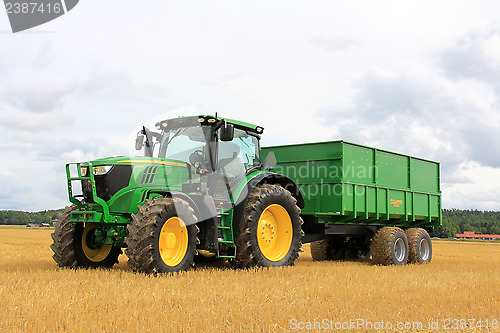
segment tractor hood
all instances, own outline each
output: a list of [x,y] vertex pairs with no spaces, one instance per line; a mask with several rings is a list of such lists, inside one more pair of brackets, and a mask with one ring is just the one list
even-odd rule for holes
[[[119,156],[99,159],[81,164],[82,171],[82,175],[90,175],[89,166],[92,165],[92,171],[95,181],[96,194],[100,198],[106,201],[110,200],[115,194],[119,195],[115,199],[119,200],[119,196],[139,190],[153,190],[164,191],[181,189],[183,183],[189,182],[189,168],[186,162],[177,160],[143,157],[133,157]],[[92,189],[88,182],[83,182],[83,189],[85,201],[89,203],[94,202],[92,194]]]
[[90,163],[94,166],[119,165],[137,165],[144,166],[145,164],[158,165],[165,165],[183,167],[187,167],[187,163],[179,160],[168,159],[164,159],[147,157],[136,157],[119,156],[115,157],[111,157],[98,159],[85,163],[82,163],[84,166]]

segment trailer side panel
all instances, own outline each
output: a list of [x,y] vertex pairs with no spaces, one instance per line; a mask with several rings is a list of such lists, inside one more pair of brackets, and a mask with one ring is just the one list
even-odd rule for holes
[[273,171],[291,178],[300,188],[306,204],[301,215],[311,217],[305,220],[320,223],[371,225],[379,226],[392,225],[404,227],[426,227],[439,226],[441,222],[441,200],[439,163],[405,155],[342,141],[267,147],[262,149],[263,158],[271,151],[275,153],[279,166]]

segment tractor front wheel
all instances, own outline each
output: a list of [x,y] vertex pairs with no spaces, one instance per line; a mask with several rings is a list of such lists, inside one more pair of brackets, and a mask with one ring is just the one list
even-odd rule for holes
[[197,236],[199,229],[195,224],[197,220],[193,210],[186,201],[176,198],[156,198],[147,201],[139,210],[137,214],[132,214],[133,222],[127,226],[128,234],[125,240],[127,244],[126,253],[129,259],[128,264],[133,271],[148,273],[169,273],[187,270],[192,266],[198,240]]
[[53,258],[60,267],[79,268],[77,267],[90,268],[109,268],[118,262],[118,256],[122,253],[121,248],[112,245],[102,244],[94,244],[93,239],[95,231],[99,224],[91,223],[84,223],[70,222],[71,212],[78,209],[76,204],[66,208],[65,212],[61,215],[59,221],[56,225],[55,230],[52,234],[53,243],[50,247],[54,253]]

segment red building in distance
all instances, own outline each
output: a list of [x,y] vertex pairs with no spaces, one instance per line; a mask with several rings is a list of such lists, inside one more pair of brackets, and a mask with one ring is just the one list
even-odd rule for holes
[[498,240],[500,240],[500,235],[493,235],[477,234],[474,232],[470,231],[466,231],[462,234],[456,234],[456,237],[459,238],[479,239]]

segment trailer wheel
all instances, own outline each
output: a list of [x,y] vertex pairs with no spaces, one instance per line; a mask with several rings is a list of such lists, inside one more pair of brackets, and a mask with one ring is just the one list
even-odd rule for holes
[[410,228],[405,231],[408,241],[409,250],[408,261],[411,263],[427,263],[431,261],[432,257],[432,245],[430,237],[426,230],[421,228]]
[[311,243],[311,254],[313,261],[334,260],[341,260],[345,259],[346,253],[346,248],[343,243],[341,237],[332,237],[317,241]]
[[270,267],[293,265],[298,256],[302,246],[301,239],[303,234],[301,227],[303,222],[300,216],[300,210],[296,204],[296,200],[289,191],[278,185],[262,185],[255,188],[248,197],[243,218],[238,228],[235,242],[237,247],[236,258],[230,261],[234,267],[251,267],[255,266]]
[[197,219],[192,208],[185,201],[178,198],[155,198],[151,200],[146,200],[145,204],[139,209],[137,214],[132,214],[132,223],[127,226],[128,235],[125,239],[127,246],[126,254],[129,258],[128,263],[129,267],[136,272],[151,273],[169,273],[187,270],[192,266],[198,240],[197,236],[199,229],[195,224]]
[[396,265],[406,265],[408,258],[408,241],[406,235],[402,229],[395,227],[384,227],[379,229],[371,241],[370,250],[374,264],[389,265],[391,264]]
[[118,256],[122,253],[121,248],[105,244],[97,247],[89,245],[91,239],[94,232],[97,228],[97,224],[93,223],[76,223],[70,221],[71,212],[78,209],[76,204],[66,208],[55,228],[54,232],[51,236],[53,240],[51,248],[54,253],[53,258],[60,267],[76,268],[80,267],[89,268],[109,268],[118,262]]

